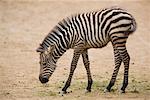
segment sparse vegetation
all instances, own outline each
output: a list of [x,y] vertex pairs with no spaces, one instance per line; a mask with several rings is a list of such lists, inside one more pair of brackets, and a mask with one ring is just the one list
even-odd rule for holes
[[[0,75],[0,100],[98,100],[96,99],[103,100],[149,100],[150,96],[150,41],[149,43],[150,36],[149,32],[150,28],[150,24],[148,21],[150,17],[149,8],[150,10],[150,4],[149,0],[133,0],[130,2],[115,0],[95,0],[94,2],[91,0],[88,2],[84,0],[78,0],[74,2],[73,0],[68,1],[62,0],[20,0],[0,0],[0,27],[1,31],[0,36]],[[131,56],[131,61],[129,79],[129,83],[125,94],[119,94],[118,91],[122,84],[123,74],[123,66],[120,70],[115,84],[110,93],[103,93],[103,91],[109,83],[114,66],[113,57],[113,49],[109,43],[107,47],[100,49],[89,49],[89,55],[91,66],[91,72],[93,76],[93,81],[92,92],[85,94],[85,90],[87,85],[87,78],[85,69],[81,58],[79,61],[77,68],[75,72],[75,76],[70,87],[68,91],[72,91],[73,92],[63,96],[59,96],[58,92],[62,89],[68,76],[73,50],[67,51],[59,60],[57,64],[57,68],[50,80],[46,85],[41,84],[38,79],[39,71],[39,57],[35,50],[38,46],[40,41],[55,24],[60,20],[65,17],[74,13],[81,12],[96,10],[100,9],[104,7],[109,7],[114,5],[118,5],[124,8],[133,13],[137,20],[138,28],[137,32],[129,38],[127,45],[128,46],[128,50]]]
[[38,96],[44,96],[42,97],[47,96],[55,96],[59,93],[54,92],[49,90],[50,91],[38,91],[38,95],[37,93]]

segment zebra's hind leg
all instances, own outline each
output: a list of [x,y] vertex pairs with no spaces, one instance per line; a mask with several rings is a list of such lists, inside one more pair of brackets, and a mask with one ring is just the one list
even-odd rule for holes
[[124,66],[124,75],[123,84],[121,88],[121,92],[120,90],[121,93],[125,93],[125,90],[128,84],[128,77],[129,69],[130,57],[126,49],[125,48],[121,54],[123,60]]
[[128,83],[128,77],[129,67],[130,57],[126,49],[126,41],[128,37],[128,35],[122,34],[119,35],[121,36],[114,36],[112,39],[113,46],[117,49],[122,60],[124,64],[124,77],[123,84],[121,88],[121,92],[120,90],[121,93],[125,93],[125,88],[127,87]]
[[116,78],[118,74],[118,73],[122,60],[118,50],[114,47],[113,46],[114,51],[115,65],[114,71],[112,75],[112,77],[110,81],[108,86],[107,87],[104,91],[105,92],[110,92],[113,85],[115,84]]
[[65,84],[65,85],[62,90],[62,94],[66,94],[67,93],[67,89],[70,85],[71,83],[72,77],[76,68],[78,60],[79,60],[80,54],[81,54],[79,50],[74,50],[74,53],[71,65],[69,76]]
[[91,88],[93,81],[91,75],[90,69],[90,65],[88,55],[88,51],[86,49],[82,54],[83,62],[87,72],[88,81],[88,85],[86,89],[86,92],[91,92]]
[[120,46],[117,47],[117,48],[119,52],[121,57],[124,64],[124,75],[123,84],[120,91],[121,93],[125,93],[125,90],[128,84],[128,77],[129,67],[130,57],[126,49],[125,43],[124,45]]

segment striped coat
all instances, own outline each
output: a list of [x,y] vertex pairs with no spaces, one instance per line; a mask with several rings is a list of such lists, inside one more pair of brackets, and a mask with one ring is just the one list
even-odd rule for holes
[[122,9],[117,7],[112,7],[114,8],[110,8],[104,9],[100,11],[96,11],[87,13],[77,14],[62,20],[56,25],[44,39],[42,43],[41,43],[39,48],[38,46],[37,52],[40,52],[40,61],[41,69],[39,77],[40,81],[43,83],[47,82],[49,78],[54,71],[56,64],[57,60],[63,55],[66,50],[70,48],[74,49],[74,53],[69,76],[67,82],[62,90],[65,94],[67,89],[70,85],[72,77],[78,61],[78,60],[81,54],[82,56],[85,67],[87,71],[88,78],[88,82],[87,91],[91,91],[92,79],[89,66],[88,51],[86,51],[90,48],[101,48],[105,46],[110,42],[112,43],[114,49],[115,63],[115,68],[110,82],[105,91],[110,91],[111,87],[114,85],[119,68],[122,61],[124,64],[125,69],[124,74],[124,78],[123,85],[121,89],[122,92],[125,92],[125,88],[127,87],[128,81],[128,72],[130,57],[126,49],[126,43],[128,36],[136,30],[136,24],[135,20],[131,14],[130,14],[126,11]]

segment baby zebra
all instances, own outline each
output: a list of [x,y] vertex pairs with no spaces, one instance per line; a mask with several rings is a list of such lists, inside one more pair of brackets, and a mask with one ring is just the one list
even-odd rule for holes
[[111,79],[109,84],[108,85],[105,90],[105,92],[110,92],[111,88],[114,84],[116,80],[116,77],[118,73],[120,66],[123,61],[124,65],[124,75],[123,84],[121,88],[121,93],[125,93],[125,88],[127,87],[128,83],[128,74],[130,58],[126,48],[126,43],[128,36],[136,30],[136,23],[134,18],[127,11],[122,9],[118,7],[113,7],[111,8],[103,9],[103,10],[86,13],[77,14],[66,18],[59,22],[50,32],[44,39],[43,41],[37,49],[37,52],[40,52],[40,68],[39,81],[40,79],[41,83],[45,83],[48,82],[50,77],[56,68],[56,63],[59,58],[66,52],[66,50],[71,48],[74,49],[73,59],[72,59],[69,77],[68,78],[62,90],[63,93],[67,93],[67,88],[70,86],[72,78],[74,71],[76,68],[80,55],[82,55],[84,65],[87,72],[88,82],[87,89],[86,87],[87,92],[91,92],[91,87],[93,82],[90,70],[89,60],[88,53],[88,49],[93,48],[101,48],[105,46],[110,42],[111,42],[114,50],[115,64],[115,68]]

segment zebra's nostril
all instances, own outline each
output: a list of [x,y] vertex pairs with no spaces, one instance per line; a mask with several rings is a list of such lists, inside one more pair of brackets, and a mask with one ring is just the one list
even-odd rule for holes
[[40,82],[43,83],[47,83],[49,81],[47,76],[42,76],[44,77],[39,77]]

